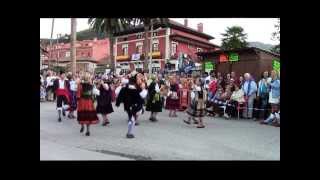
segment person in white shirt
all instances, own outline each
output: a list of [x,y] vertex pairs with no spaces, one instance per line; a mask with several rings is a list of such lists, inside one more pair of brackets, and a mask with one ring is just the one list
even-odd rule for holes
[[239,84],[235,83],[233,87],[234,87],[234,90],[231,96],[230,100],[227,104],[225,112],[224,117],[228,119],[232,116],[234,116],[238,105],[240,102],[240,104],[245,102],[244,95],[244,94],[243,90],[239,88]]
[[74,113],[74,112],[77,108],[77,86],[78,86],[74,76],[72,74],[68,74],[68,77],[67,77],[69,81],[70,87],[69,91],[70,93],[70,106],[69,111],[70,109],[68,116],[68,118],[73,119],[75,118]]
[[53,81],[55,80],[54,76],[52,76],[51,72],[49,72],[47,77],[46,78],[46,83],[47,99],[49,101],[53,101],[54,99],[53,94],[54,96],[53,92],[54,94],[53,90],[54,92],[53,85]]

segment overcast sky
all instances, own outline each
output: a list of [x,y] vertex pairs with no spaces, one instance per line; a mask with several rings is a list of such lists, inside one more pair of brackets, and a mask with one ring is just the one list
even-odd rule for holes
[[[203,31],[208,34],[216,38],[210,42],[221,45],[221,33],[224,33],[227,27],[237,25],[243,27],[245,32],[249,35],[247,41],[257,41],[265,43],[275,45],[279,42],[271,39],[271,35],[275,30],[274,26],[277,22],[277,18],[188,18],[188,26],[195,29],[197,28],[197,24],[201,22],[203,23]],[[55,18],[54,30],[53,37],[56,38],[58,33],[65,34],[70,34],[71,26],[71,22],[70,18]],[[51,28],[52,18],[40,18],[40,38],[50,38],[51,32]],[[77,18],[77,31],[88,29],[89,27],[87,18]],[[171,18],[171,19],[181,23],[184,24],[184,18]]]

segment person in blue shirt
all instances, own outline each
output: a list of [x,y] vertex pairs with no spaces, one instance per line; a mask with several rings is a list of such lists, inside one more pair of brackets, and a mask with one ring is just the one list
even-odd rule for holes
[[270,115],[265,121],[261,122],[263,124],[270,124],[275,123],[276,127],[279,123],[279,122],[275,121],[280,119],[280,112],[279,108],[280,100],[280,80],[277,75],[277,72],[273,70],[272,72],[271,70],[271,79],[268,81],[269,87],[270,85],[269,100],[270,105],[271,103],[272,111]]
[[242,89],[244,92],[245,99],[247,103],[247,106],[245,110],[244,108],[243,114],[243,118],[245,118],[252,119],[253,109],[253,105],[255,97],[256,99],[257,86],[256,82],[253,79],[249,73],[245,73],[244,75],[245,81],[242,87]]

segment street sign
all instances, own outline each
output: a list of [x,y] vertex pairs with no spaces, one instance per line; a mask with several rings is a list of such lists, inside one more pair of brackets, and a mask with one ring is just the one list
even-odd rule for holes
[[225,54],[221,54],[219,58],[219,62],[227,62],[228,60],[228,56]]
[[229,56],[229,61],[238,61],[239,59],[239,57],[237,53],[230,53]]

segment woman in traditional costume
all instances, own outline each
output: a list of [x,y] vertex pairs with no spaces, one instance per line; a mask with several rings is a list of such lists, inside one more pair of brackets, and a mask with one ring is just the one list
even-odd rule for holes
[[187,110],[187,112],[189,115],[188,120],[184,120],[185,123],[190,124],[191,124],[191,119],[192,117],[200,119],[198,121],[197,123],[196,119],[193,119],[195,124],[198,124],[197,128],[203,128],[205,127],[203,123],[202,117],[204,117],[206,113],[205,108],[206,107],[205,104],[207,97],[207,93],[205,89],[201,86],[201,82],[199,78],[197,78],[194,86],[190,94],[191,98],[190,96],[191,101],[189,106]]
[[107,115],[113,112],[114,112],[112,105],[112,93],[111,82],[106,80],[100,80],[97,87],[99,91],[99,95],[97,97],[97,107],[96,109],[98,114],[102,114],[103,120],[103,124],[101,125],[105,126],[111,122],[108,119]]
[[84,124],[87,127],[85,135],[90,137],[90,130],[89,128],[91,124],[97,124],[99,121],[97,115],[97,113],[94,107],[93,100],[93,94],[94,96],[92,82],[90,77],[87,73],[82,79],[82,81],[79,85],[77,93],[78,102],[77,119],[79,123],[81,126],[80,133],[84,132]]
[[158,112],[162,112],[162,99],[160,95],[160,85],[155,75],[152,75],[151,78],[152,82],[150,84],[148,88],[148,96],[147,100],[146,111],[151,111],[151,114],[149,120],[153,122],[154,122],[158,121],[156,117]]

